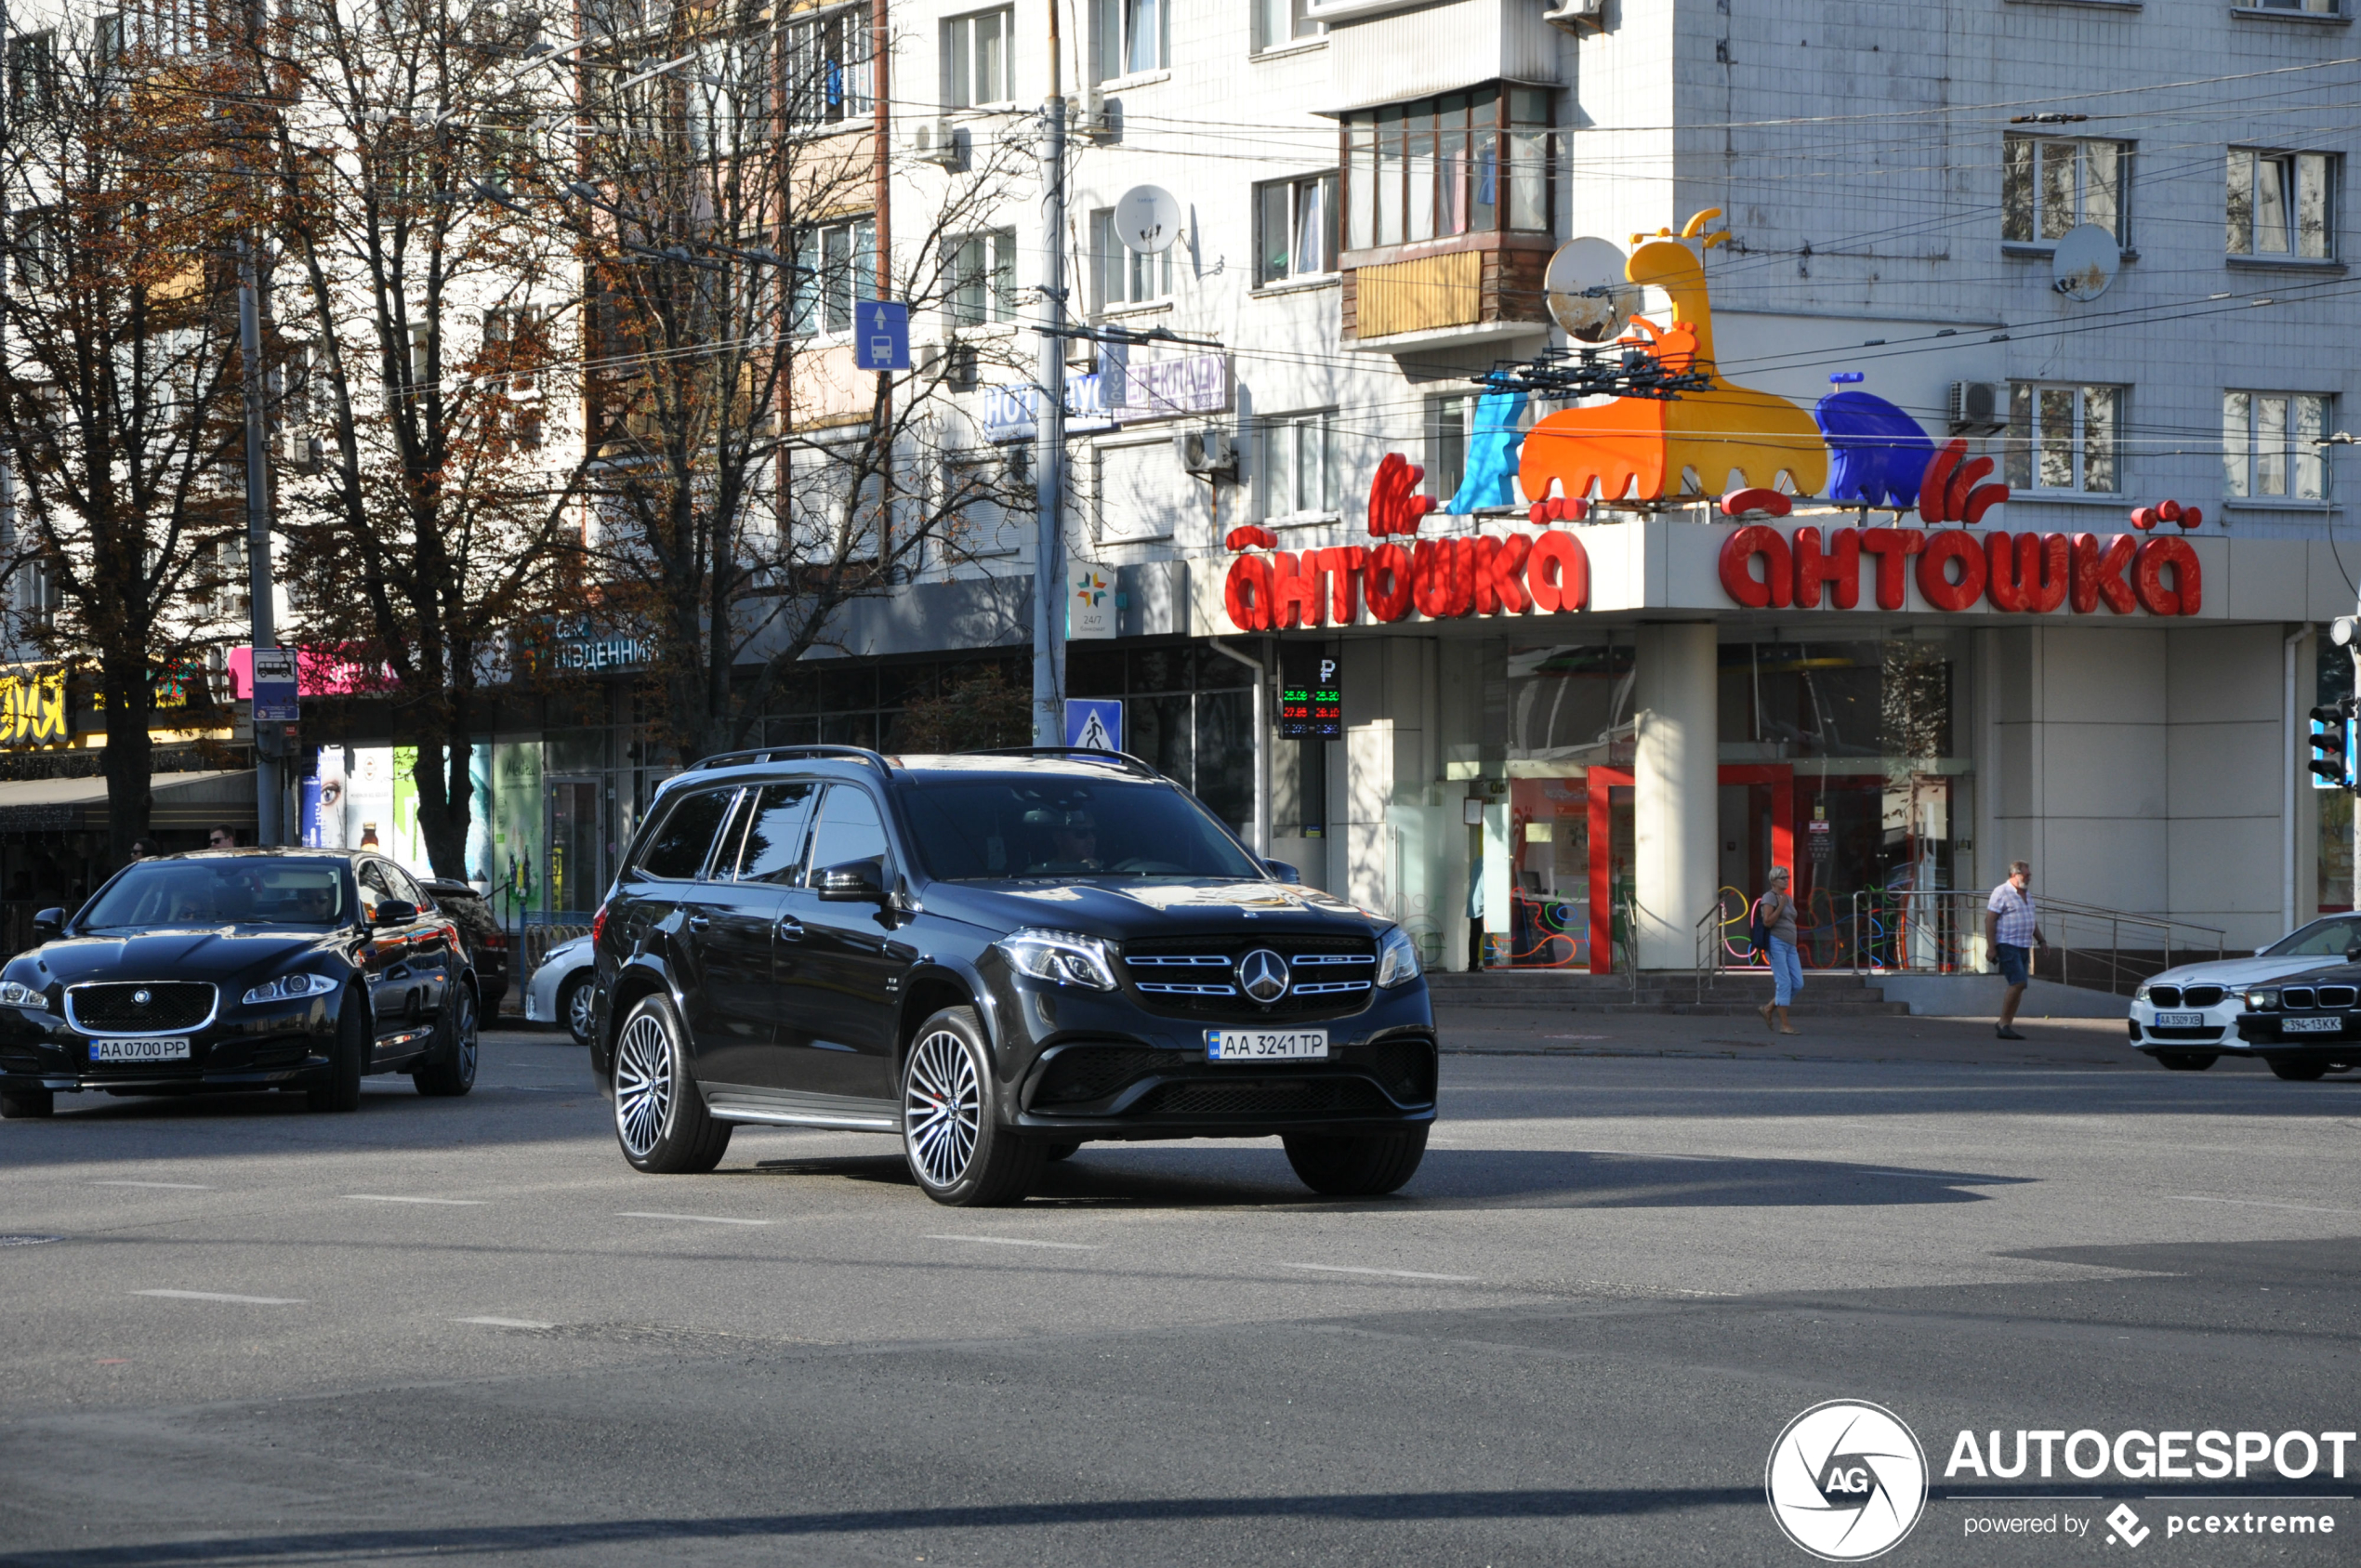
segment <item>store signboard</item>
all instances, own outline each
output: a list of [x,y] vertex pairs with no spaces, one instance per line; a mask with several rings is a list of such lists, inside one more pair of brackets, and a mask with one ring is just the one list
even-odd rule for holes
[[1108,405],[1123,419],[1133,421],[1226,412],[1232,402],[1228,355],[1213,351],[1167,360],[1115,362],[1109,373]]
[[[985,389],[984,429],[987,441],[996,444],[1035,438],[1039,390],[1032,385],[991,387]],[[1066,379],[1066,429],[1070,435],[1116,428],[1116,414],[1108,407],[1103,395],[1105,377],[1099,372],[1069,376]]]
[[63,744],[70,739],[63,666],[55,665],[15,665],[0,667],[0,747],[28,747]]
[[1325,652],[1298,653],[1289,649],[1283,657],[1278,733],[1282,739],[1342,739],[1340,659]]
[[1104,568],[1087,564],[1072,569],[1069,584],[1067,637],[1069,640],[1110,639],[1116,636],[1117,596],[1112,573]]

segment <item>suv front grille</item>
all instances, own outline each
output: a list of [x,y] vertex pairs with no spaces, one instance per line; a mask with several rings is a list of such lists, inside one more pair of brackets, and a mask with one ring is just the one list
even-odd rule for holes
[[[1150,1010],[1183,1016],[1233,1018],[1246,1014],[1269,1017],[1341,1016],[1360,1009],[1373,991],[1377,959],[1375,940],[1362,937],[1252,932],[1241,935],[1150,939],[1124,944],[1121,956],[1134,986]],[[1289,967],[1289,990],[1267,1007],[1246,996],[1237,982],[1236,965],[1241,957],[1260,947],[1278,954]]]
[[1146,1115],[1197,1116],[1268,1113],[1384,1113],[1393,1110],[1383,1095],[1365,1079],[1347,1077],[1226,1083],[1197,1081],[1167,1084],[1146,1098],[1140,1109]]
[[107,982],[70,986],[66,992],[68,1021],[86,1032],[123,1034],[189,1030],[203,1024],[215,1008],[216,987],[210,983],[183,982]]

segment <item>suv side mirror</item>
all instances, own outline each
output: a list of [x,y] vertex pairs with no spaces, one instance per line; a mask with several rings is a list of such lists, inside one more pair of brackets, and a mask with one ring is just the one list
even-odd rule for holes
[[380,927],[406,925],[416,921],[420,916],[418,906],[409,902],[394,899],[384,899],[377,903],[371,921],[372,926]]
[[38,911],[33,915],[32,924],[33,942],[36,945],[58,939],[61,934],[65,917],[61,907],[49,907]]
[[1261,863],[1267,871],[1280,881],[1292,884],[1300,883],[1303,877],[1299,868],[1288,863],[1273,859],[1265,859]]
[[886,896],[881,862],[874,858],[843,863],[822,869],[813,877],[811,885],[820,899],[826,901],[861,901],[883,903]]

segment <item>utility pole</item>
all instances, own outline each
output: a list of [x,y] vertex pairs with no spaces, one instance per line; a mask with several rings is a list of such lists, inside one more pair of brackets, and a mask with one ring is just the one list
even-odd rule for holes
[[[245,417],[245,489],[251,612],[251,646],[256,651],[275,647],[270,505],[258,300],[258,278],[253,236],[249,233],[240,239],[239,324]],[[257,791],[257,843],[268,846],[281,844],[284,793],[281,760],[284,749],[283,726],[256,721],[252,724]],[[255,671],[249,664],[250,691]]]
[[1043,112],[1043,247],[1039,377],[1035,422],[1036,558],[1034,613],[1033,743],[1040,746],[1059,746],[1065,739],[1061,688],[1063,596],[1062,558],[1064,425],[1065,284],[1063,269],[1065,108],[1062,86],[1059,0],[1049,0],[1049,90]]

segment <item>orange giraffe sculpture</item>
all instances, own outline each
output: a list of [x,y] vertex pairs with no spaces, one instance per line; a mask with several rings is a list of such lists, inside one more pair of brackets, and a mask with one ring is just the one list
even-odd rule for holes
[[[1601,405],[1563,410],[1537,422],[1522,446],[1519,478],[1527,499],[1546,498],[1554,481],[1566,497],[1586,496],[1595,481],[1602,500],[1662,497],[1669,478],[1682,494],[1719,494],[1734,468],[1741,476],[1738,488],[1771,487],[1783,471],[1796,494],[1812,495],[1826,483],[1827,456],[1823,438],[1808,411],[1780,397],[1727,383],[1716,373],[1711,308],[1701,258],[1686,244],[1720,209],[1708,209],[1692,217],[1678,239],[1666,235],[1640,245],[1626,265],[1629,282],[1662,288],[1671,297],[1673,324],[1667,332],[1640,318],[1632,323],[1643,333],[1622,341],[1653,349],[1669,371],[1704,371],[1713,378],[1708,389],[1682,392],[1670,401],[1627,397]],[[1725,238],[1720,231],[1701,236],[1706,247]]]

